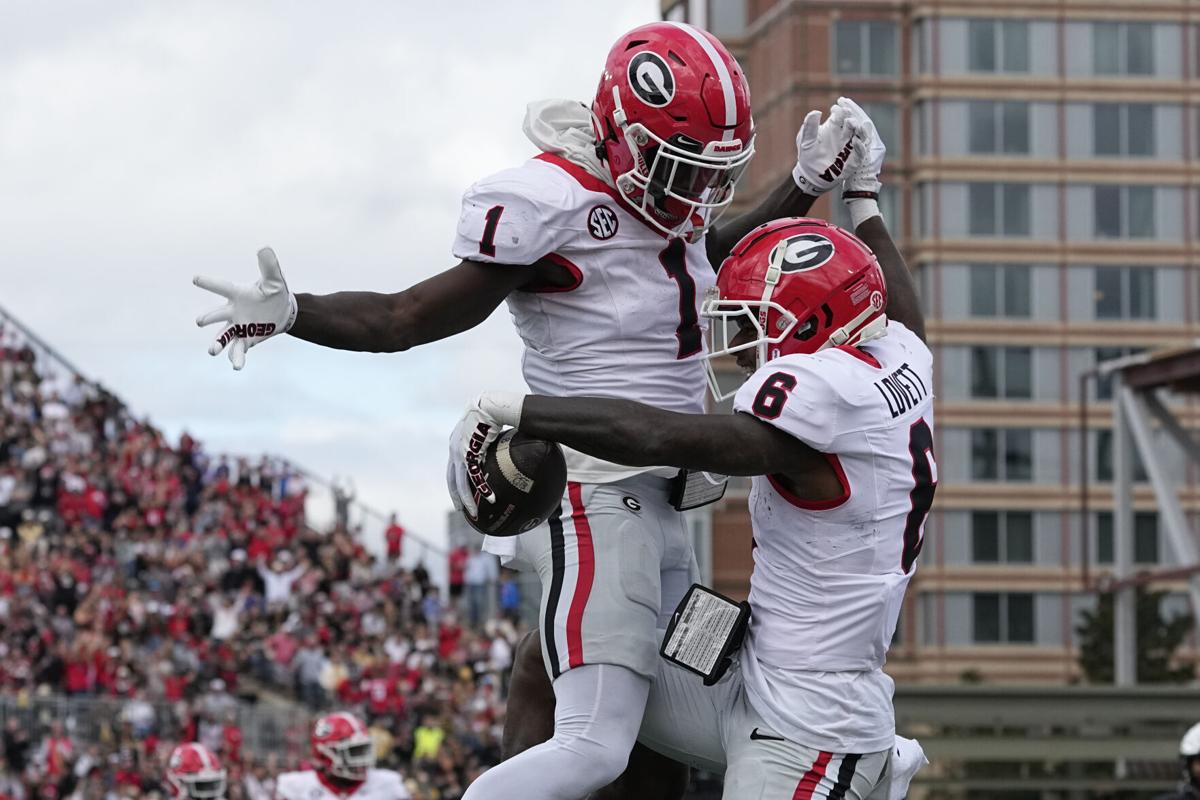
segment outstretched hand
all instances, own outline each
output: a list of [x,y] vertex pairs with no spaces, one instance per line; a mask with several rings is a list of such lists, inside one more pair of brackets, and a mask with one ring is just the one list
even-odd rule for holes
[[243,369],[247,350],[271,337],[287,331],[295,321],[297,310],[296,297],[289,291],[276,256],[271,248],[263,248],[258,253],[260,279],[251,285],[237,285],[222,279],[196,275],[193,280],[194,285],[223,297],[228,302],[197,317],[196,324],[202,327],[218,322],[228,324],[209,346],[208,353],[215,356],[228,347],[228,355],[234,370]]

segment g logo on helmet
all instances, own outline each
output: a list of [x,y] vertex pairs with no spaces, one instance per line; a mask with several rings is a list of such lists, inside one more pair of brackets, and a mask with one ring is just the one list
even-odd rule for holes
[[655,52],[644,51],[635,55],[629,63],[627,74],[628,81],[635,95],[644,103],[653,107],[663,107],[669,104],[675,93],[675,82],[673,74],[665,60]]
[[332,734],[332,725],[328,719],[323,718],[317,721],[314,731],[314,736],[318,738],[324,738]]
[[168,768],[173,771],[179,769],[182,763],[182,751],[177,749],[171,755],[169,761]]
[[835,250],[833,242],[825,236],[818,234],[801,234],[790,237],[776,245],[769,258],[773,263],[778,257],[781,271],[785,273],[792,273],[813,270],[825,264],[833,257]]

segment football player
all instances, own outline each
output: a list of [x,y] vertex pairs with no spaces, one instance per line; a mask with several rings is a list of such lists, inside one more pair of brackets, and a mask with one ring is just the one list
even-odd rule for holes
[[362,721],[352,714],[340,712],[323,715],[315,722],[311,736],[311,754],[317,769],[284,773],[278,776],[275,789],[278,800],[407,800],[411,796],[398,772],[375,768],[375,750],[373,741]]
[[[834,185],[848,151],[840,104],[823,124],[819,112],[806,118],[797,137],[797,158],[789,174],[758,208],[717,228],[713,224],[733,199],[735,184],[755,152],[748,87],[740,67],[719,40],[702,30],[680,23],[658,22],[629,31],[611,49],[591,108],[578,102],[550,101],[530,105],[524,130],[541,152],[536,158],[478,181],[465,192],[453,247],[459,265],[395,294],[344,292],[323,296],[290,293],[272,250],[259,251],[260,281],[249,287],[197,276],[195,284],[225,297],[228,303],[197,318],[198,324],[223,323],[209,353],[227,350],[235,370],[243,367],[247,349],[283,332],[334,349],[395,353],[471,329],[505,300],[525,346],[523,373],[532,391],[551,396],[595,395],[634,400],[675,412],[700,412],[704,406],[704,328],[699,306],[715,279],[714,268],[747,231],[773,218],[806,214],[817,196]],[[683,516],[670,500],[678,469],[619,466],[574,450],[568,453],[569,484],[559,512],[541,529],[484,546],[520,567],[537,570],[543,585],[540,640],[522,651],[542,652],[544,669],[516,669],[505,737],[507,755],[543,741],[483,779],[490,800],[577,798],[620,775],[636,736],[655,666],[656,631],[692,581],[696,566]],[[470,437],[462,436],[447,480],[468,515],[490,498],[476,495],[464,465]],[[620,502],[633,489],[644,498],[637,513]]]
[[176,746],[169,755],[165,777],[171,797],[181,800],[224,800],[226,788],[226,771],[221,767],[217,758],[207,747],[198,743],[184,743]]
[[1175,792],[1158,795],[1156,800],[1197,800],[1200,796],[1200,722],[1187,730],[1180,742],[1179,752],[1182,775],[1182,779]]
[[[924,341],[924,323],[911,277],[878,212],[878,176],[885,150],[864,114],[846,123],[855,131],[846,195],[859,237],[817,219],[787,218],[754,228],[735,246],[718,273],[717,294],[703,305],[715,337],[705,361],[717,399],[734,394],[733,414],[678,413],[622,399],[482,395],[467,416],[488,439],[507,424],[613,463],[677,467],[753,477],[749,500],[755,548],[749,602],[753,614],[744,647],[727,673],[710,689],[699,676],[660,659],[639,740],[656,751],[725,775],[725,799],[854,798],[903,796],[909,777],[925,760],[914,742],[896,742],[891,679],[881,671],[918,554],[938,478],[933,452],[932,356]],[[721,391],[711,360],[730,355],[749,376],[735,393]],[[626,487],[628,506],[642,506],[640,487]]]

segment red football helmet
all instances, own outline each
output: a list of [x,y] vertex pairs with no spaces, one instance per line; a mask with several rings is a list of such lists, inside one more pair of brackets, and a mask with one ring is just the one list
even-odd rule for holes
[[657,22],[638,27],[621,37],[610,51],[592,108],[594,126],[616,188],[622,197],[655,228],[669,235],[686,235],[694,242],[732,201],[735,184],[754,154],[754,136],[748,84],[739,65],[717,38],[707,32],[683,23]]
[[184,800],[220,799],[224,798],[226,786],[226,772],[221,767],[215,755],[206,747],[197,743],[184,743],[176,746],[170,754],[167,765],[166,778],[172,797]]
[[361,781],[366,779],[368,770],[375,766],[375,747],[365,725],[354,715],[342,712],[323,715],[315,723],[311,737],[312,754],[318,769],[327,774],[351,781]]
[[[733,249],[718,271],[717,284],[702,305],[702,313],[710,319],[710,350],[705,361],[712,392],[719,401],[735,392],[721,392],[712,364],[714,358],[757,347],[757,366],[783,355],[816,352],[832,346],[854,346],[885,335],[887,322],[884,314],[887,294],[884,278],[875,254],[853,234],[820,219],[786,218],[767,223],[750,231]],[[733,345],[730,328],[736,331],[752,325],[755,336]]]

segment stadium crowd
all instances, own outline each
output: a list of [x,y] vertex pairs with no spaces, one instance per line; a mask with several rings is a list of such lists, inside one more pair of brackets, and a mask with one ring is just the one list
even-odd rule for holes
[[[506,676],[519,631],[513,614],[493,615],[496,582],[483,565],[490,603],[475,584],[462,591],[467,564],[460,550],[453,556],[451,597],[443,598],[423,567],[399,567],[400,533],[393,522],[386,557],[375,558],[363,548],[342,514],[332,531],[316,531],[305,524],[306,481],[274,461],[211,457],[186,433],[173,443],[146,421],[137,420],[115,396],[41,358],[13,326],[0,327],[0,720],[0,800],[162,796],[163,759],[177,741],[199,740],[218,753],[230,772],[229,797],[269,800],[274,775],[303,765],[307,755],[307,713],[330,708],[351,709],[368,720],[381,766],[400,770],[417,799],[456,799],[479,770],[498,761]],[[268,748],[247,739],[243,727],[269,707],[289,708],[299,724],[281,727]]]

